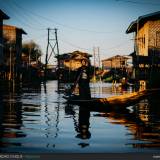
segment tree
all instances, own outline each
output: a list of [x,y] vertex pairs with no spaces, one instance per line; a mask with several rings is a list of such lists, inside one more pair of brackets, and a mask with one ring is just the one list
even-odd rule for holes
[[32,41],[22,44],[22,52],[28,56],[29,58],[29,55],[31,59],[36,61],[42,56],[42,52],[38,44],[37,44],[33,41]]

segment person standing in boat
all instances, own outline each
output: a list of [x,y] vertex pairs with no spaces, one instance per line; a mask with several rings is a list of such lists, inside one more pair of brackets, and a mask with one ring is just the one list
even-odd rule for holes
[[86,59],[82,59],[81,62],[82,66],[78,69],[76,79],[77,82],[78,80],[79,90],[79,95],[81,100],[86,100],[91,99],[90,86],[89,87],[90,77],[90,65],[88,60]]

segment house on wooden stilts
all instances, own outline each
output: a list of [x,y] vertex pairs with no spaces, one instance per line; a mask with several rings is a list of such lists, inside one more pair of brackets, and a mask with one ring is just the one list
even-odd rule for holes
[[137,20],[133,21],[129,26],[126,31],[127,35],[129,33],[134,33],[134,52],[131,54],[133,58],[134,73],[135,77],[138,81],[142,80],[148,82],[148,86],[153,87],[160,87],[160,11],[156,12],[138,17]]

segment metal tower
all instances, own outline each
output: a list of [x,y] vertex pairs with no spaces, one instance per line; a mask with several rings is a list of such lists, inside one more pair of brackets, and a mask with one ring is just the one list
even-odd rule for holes
[[94,65],[94,80],[96,80],[96,68],[99,70],[101,67],[101,63],[100,56],[99,47],[93,47],[93,51]]
[[[57,59],[57,70],[59,71],[60,64],[59,63],[59,48],[57,34],[57,30],[55,27],[54,29],[48,28],[48,30],[47,28],[48,32],[47,47],[46,51],[45,66],[45,79],[47,75],[47,66],[49,62],[50,61],[52,56],[56,57]],[[59,79],[59,75],[58,73],[58,77]]]

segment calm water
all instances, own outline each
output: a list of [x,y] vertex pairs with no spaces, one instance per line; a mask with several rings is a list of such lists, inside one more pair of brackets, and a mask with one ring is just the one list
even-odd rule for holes
[[[75,105],[70,106],[66,105],[63,92],[63,84],[57,87],[57,81],[50,81],[45,84],[37,84],[21,86],[21,87],[10,94],[5,86],[1,86],[0,103],[0,152],[17,152],[26,153],[49,152],[53,153],[58,152],[65,152],[69,153],[78,152],[94,152],[101,153],[99,152],[112,153],[143,152],[159,152],[160,146],[160,97],[150,97],[133,106],[129,106],[126,111],[119,112],[115,111],[105,112],[98,112],[84,109]],[[117,87],[112,87],[112,84],[102,83],[98,83],[96,84],[91,84],[92,97],[105,97],[112,96],[116,94],[122,94],[128,92],[132,92],[132,88],[128,88],[127,91]]]

